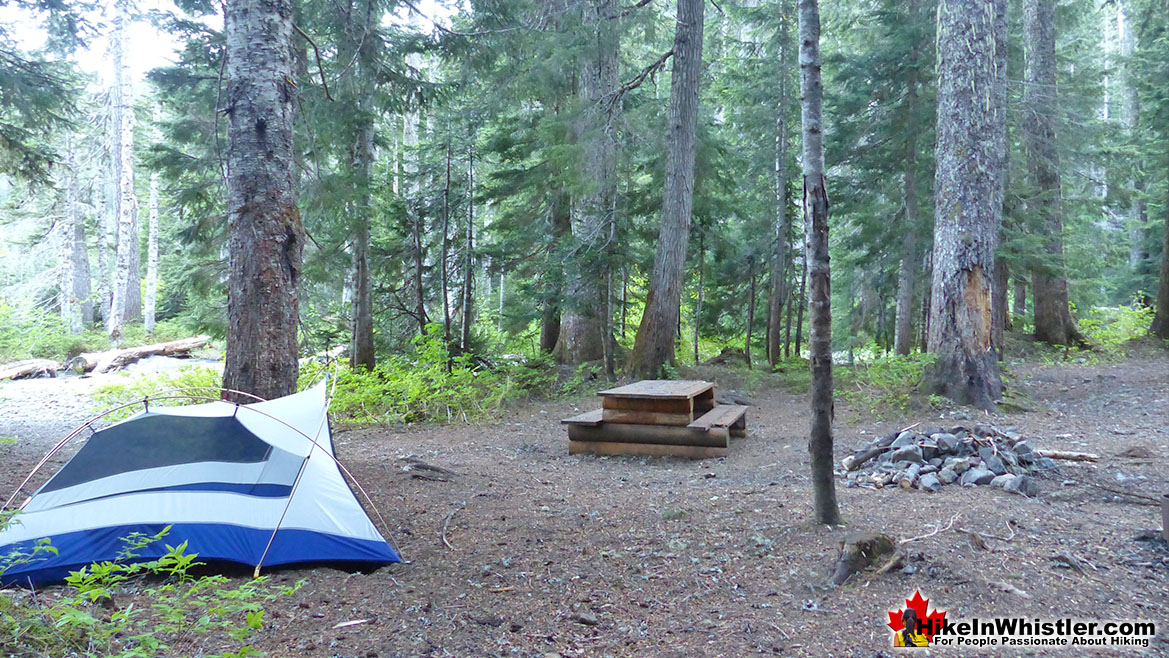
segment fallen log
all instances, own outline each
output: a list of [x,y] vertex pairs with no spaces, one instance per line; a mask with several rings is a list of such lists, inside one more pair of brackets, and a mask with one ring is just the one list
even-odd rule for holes
[[1040,457],[1045,457],[1053,459],[1058,459],[1076,461],[1099,461],[1099,455],[1090,453],[1056,450],[1039,449],[1034,452]]
[[149,356],[185,356],[192,350],[202,347],[211,339],[204,335],[164,343],[160,343],[129,348],[79,354],[68,361],[64,366],[79,373],[93,372],[102,373],[121,368]]
[[58,362],[47,359],[31,359],[0,365],[0,380],[16,379],[39,376],[45,374],[54,378],[59,367]]
[[896,440],[898,433],[893,433],[880,438],[865,448],[851,455],[844,458],[841,463],[844,468],[849,471],[854,471],[859,469],[868,461],[887,451],[890,445]]

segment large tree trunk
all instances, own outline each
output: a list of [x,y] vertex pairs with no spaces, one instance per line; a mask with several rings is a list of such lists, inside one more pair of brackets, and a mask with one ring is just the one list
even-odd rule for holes
[[62,322],[72,335],[81,335],[84,325],[93,322],[93,303],[90,297],[90,272],[84,221],[81,211],[76,155],[71,137],[67,136],[65,146],[65,174],[64,225],[61,232],[62,250],[60,287],[61,291],[61,314]]
[[[373,335],[372,300],[372,290],[370,268],[370,234],[373,209],[371,201],[372,171],[374,156],[374,131],[372,115],[361,120],[355,131],[352,161],[357,196],[354,228],[352,326],[350,351],[351,365],[354,369],[372,370],[376,364]],[[370,112],[371,108],[363,107],[364,112]],[[361,104],[368,106],[368,98]]]
[[840,518],[835,489],[832,422],[834,418],[830,275],[828,228],[828,202],[823,150],[821,64],[819,47],[820,20],[817,0],[799,0],[799,25],[803,144],[803,199],[806,233],[806,260],[809,265],[811,330],[809,340],[812,379],[811,392],[811,426],[808,446],[811,462],[815,517],[818,524],[839,525]]
[[1036,265],[1033,275],[1036,339],[1055,345],[1078,345],[1084,342],[1070,314],[1064,259],[1061,191],[1058,153],[1054,128],[1057,109],[1054,10],[1054,0],[1024,0],[1025,83],[1023,89],[1024,119],[1022,123],[1029,170],[1037,196],[1027,205],[1037,218],[1035,229],[1042,238],[1045,246],[1045,261]]
[[[994,26],[996,43],[994,64],[996,77],[995,96],[996,106],[1001,113],[1001,118],[995,116],[1001,126],[996,126],[994,137],[998,154],[1001,159],[997,198],[999,222],[995,229],[995,247],[996,253],[1002,242],[1008,219],[1008,209],[1015,206],[1007,203],[1006,191],[1009,187],[1010,161],[1010,151],[1008,141],[1008,122],[1006,118],[1009,104],[1008,93],[1008,72],[1009,6],[1007,2],[1001,2],[996,5]],[[1005,259],[996,258],[992,274],[991,345],[999,362],[1004,360],[1004,335],[1007,324],[1007,288],[1009,284],[1008,264]]]
[[663,210],[655,261],[644,312],[631,357],[631,371],[636,378],[652,379],[663,376],[663,366],[675,360],[675,338],[680,317],[681,289],[692,213],[696,135],[702,55],[704,14],[704,0],[678,0],[667,139],[667,150]]
[[610,18],[620,11],[617,0],[593,0],[583,5],[585,29],[590,31],[589,51],[584,59],[578,81],[578,96],[582,107],[577,126],[577,137],[582,155],[580,166],[584,184],[572,204],[572,233],[575,244],[574,252],[567,261],[565,275],[566,305],[554,354],[558,363],[573,364],[602,359],[606,352],[607,278],[611,216],[616,195],[616,146],[606,98],[618,87],[619,39],[616,22]]
[[787,212],[787,183],[786,179],[787,133],[788,80],[790,43],[788,37],[788,2],[780,3],[779,60],[780,79],[778,83],[778,95],[776,111],[775,160],[774,170],[775,200],[775,241],[769,285],[767,330],[765,334],[767,343],[767,355],[770,366],[774,369],[781,359],[781,351],[785,345],[782,327],[784,303],[790,296],[788,285],[788,242],[791,231],[790,217]]
[[293,102],[297,91],[292,81],[292,8],[290,0],[233,0],[225,4],[226,74],[226,106],[230,120],[228,153],[229,269],[228,323],[223,387],[270,399],[290,394],[296,389],[299,368],[297,356],[298,294],[304,236],[292,178],[293,150]]
[[1004,139],[997,136],[1006,129],[1005,110],[998,86],[1007,84],[996,65],[995,50],[1006,47],[997,31],[997,15],[1005,10],[1005,0],[942,0],[938,13],[938,50],[937,151],[934,253],[928,347],[938,358],[926,381],[926,387],[959,402],[993,410],[1003,386],[991,343],[991,299],[996,235],[1001,224]]
[[[146,284],[146,291],[144,303],[144,328],[147,334],[152,334],[155,328],[157,299],[158,277],[158,260],[159,184],[159,174],[156,170],[151,172],[148,207],[148,254]],[[157,126],[160,120],[160,108],[156,105],[154,110],[153,119],[155,126],[154,131],[154,141],[159,142]]]
[[[560,268],[548,268],[543,276],[543,297],[541,311],[540,351],[551,354],[558,343],[561,329],[561,302],[564,287],[563,272]],[[554,190],[552,196],[548,217],[551,241],[549,253],[557,253],[571,236],[570,200],[568,194],[562,190]]]
[[117,191],[115,199],[117,220],[111,311],[106,320],[107,332],[115,346],[122,340],[124,323],[136,317],[131,296],[139,298],[137,271],[137,202],[135,194],[133,163],[133,137],[134,121],[132,89],[127,58],[129,20],[128,13],[128,0],[118,0],[115,4],[115,21],[113,38],[115,79],[114,94],[114,122],[118,137],[115,168]]

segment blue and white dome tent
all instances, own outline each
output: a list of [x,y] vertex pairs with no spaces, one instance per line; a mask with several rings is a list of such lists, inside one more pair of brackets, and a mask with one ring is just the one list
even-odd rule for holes
[[[74,456],[21,506],[21,511],[0,535],[0,565],[12,562],[0,577],[0,584],[39,585],[62,581],[68,573],[92,563],[113,560],[126,548],[123,539],[135,532],[153,536],[170,526],[166,539],[141,548],[134,560],[149,561],[166,554],[165,544],[188,543],[186,552],[198,554],[200,561],[228,561],[255,567],[314,562],[384,564],[402,561],[396,548],[382,536],[355,497],[334,454],[327,414],[327,389],[324,381],[307,390],[274,400],[241,405],[218,400],[187,406],[151,407],[149,399],[141,402],[145,410],[126,420],[94,432]],[[54,453],[112,410],[93,418],[58,444],[37,466],[42,467]],[[30,562],[12,557],[30,555],[45,537],[57,551],[38,551]],[[152,400],[191,399],[196,395],[157,396]]]

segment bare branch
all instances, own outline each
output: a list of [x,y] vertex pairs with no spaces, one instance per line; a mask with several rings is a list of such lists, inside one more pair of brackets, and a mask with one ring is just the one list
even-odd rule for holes
[[335,100],[331,95],[323,68],[322,62],[318,46],[310,36],[294,23],[291,25],[313,48],[315,55],[321,80],[327,99],[331,101]]

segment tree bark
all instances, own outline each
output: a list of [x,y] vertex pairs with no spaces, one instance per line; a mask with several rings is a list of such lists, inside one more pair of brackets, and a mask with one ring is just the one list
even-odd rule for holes
[[297,356],[298,302],[304,235],[292,180],[293,148],[293,102],[297,91],[292,81],[292,6],[290,0],[235,0],[225,4],[226,74],[226,107],[230,118],[228,154],[229,266],[228,317],[224,387],[269,399],[294,393],[299,369]]
[[80,335],[85,325],[93,322],[93,303],[90,297],[90,277],[89,258],[86,243],[85,225],[80,206],[80,197],[75,149],[71,136],[67,136],[65,144],[64,223],[61,236],[62,244],[61,281],[61,314],[62,322],[72,335]]
[[115,80],[114,91],[114,122],[118,137],[115,170],[117,190],[115,201],[117,221],[111,311],[106,320],[106,330],[115,346],[122,340],[125,323],[134,317],[134,305],[131,300],[132,288],[137,291],[139,283],[136,274],[138,244],[137,239],[137,202],[135,194],[133,163],[133,137],[134,121],[132,89],[127,58],[129,20],[128,0],[118,0],[115,4],[114,32],[113,37]]
[[1163,231],[1163,245],[1161,259],[1159,281],[1155,315],[1150,330],[1152,334],[1160,338],[1169,340],[1169,191],[1167,189],[1165,203],[1165,225]]
[[996,65],[995,51],[1006,46],[998,41],[997,15],[1005,9],[1005,0],[941,0],[938,12],[938,49],[937,152],[934,251],[928,349],[938,357],[925,382],[927,388],[965,404],[993,410],[1003,386],[991,343],[991,296],[995,241],[1001,221],[1004,140],[997,136],[1006,129],[1005,108],[1000,106],[1003,96],[997,86],[1007,84]]
[[749,285],[745,345],[744,352],[746,364],[748,369],[752,369],[752,362],[751,347],[756,309],[757,284],[754,261],[749,262]]
[[[148,253],[146,283],[146,293],[144,303],[144,328],[147,334],[152,334],[155,329],[158,280],[158,264],[159,197],[159,171],[151,171],[148,207]],[[154,141],[159,142],[157,125],[160,120],[160,110],[157,105],[154,110]]]
[[451,340],[450,283],[449,284],[450,267],[448,262],[450,247],[449,239],[450,221],[451,164],[451,149],[449,141],[446,146],[445,163],[445,182],[443,192],[442,215],[442,233],[440,247],[440,270],[444,341],[449,345]]
[[1024,276],[1016,273],[1013,280],[1013,299],[1012,316],[1019,318],[1023,318],[1026,313],[1026,301],[1027,297],[1026,288],[1026,280]]
[[700,364],[699,344],[702,307],[704,302],[705,282],[704,274],[705,272],[705,249],[704,240],[701,233],[699,237],[698,272],[697,299],[694,311],[693,322],[693,351],[695,366]]
[[473,320],[473,297],[474,275],[473,265],[474,237],[474,145],[468,148],[467,219],[464,248],[463,280],[461,309],[462,313],[460,341],[459,346],[461,351],[465,353],[470,350],[471,328]]
[[[353,283],[351,342],[350,348],[351,366],[356,370],[371,370],[377,365],[373,337],[372,292],[370,265],[370,235],[373,210],[371,201],[372,170],[374,158],[374,130],[372,114],[361,119],[356,127],[351,161],[357,193],[354,222]],[[370,112],[369,99],[365,98],[359,111]]]
[[798,300],[796,300],[797,315],[796,316],[796,333],[794,343],[794,352],[797,358],[801,355],[802,351],[803,330],[804,322],[804,312],[807,307],[807,293],[808,271],[807,259],[806,255],[807,249],[807,241],[805,237],[804,251],[805,255],[801,264],[801,275]]
[[[917,255],[917,197],[916,174],[916,139],[910,135],[907,142],[903,165],[904,227],[902,237],[901,256],[899,267],[894,336],[894,352],[899,355],[909,355],[913,344],[913,296],[919,262]],[[916,94],[916,80],[911,82],[908,104],[911,112]]]
[[809,339],[812,380],[811,391],[811,425],[808,445],[811,462],[815,517],[818,524],[839,525],[840,517],[835,491],[833,446],[834,388],[833,382],[830,275],[828,229],[828,201],[824,163],[822,119],[822,94],[820,47],[820,20],[817,0],[799,0],[799,25],[803,144],[803,203],[807,235],[806,250],[811,288],[810,312],[811,330]]
[[[543,284],[543,299],[541,313],[541,325],[540,350],[551,355],[558,343],[561,329],[561,302],[564,287],[563,272],[560,268],[550,268],[544,273]],[[551,237],[550,251],[555,253],[571,238],[571,225],[570,202],[568,194],[562,190],[553,191],[551,206],[548,213]]]
[[[1116,4],[1116,24],[1120,49],[1119,53],[1123,63],[1120,71],[1121,85],[1121,122],[1124,128],[1127,143],[1134,145],[1140,143],[1138,130],[1140,115],[1139,88],[1133,58],[1136,53],[1135,31],[1129,16],[1132,0],[1118,0]],[[1134,178],[1130,176],[1126,182],[1126,189],[1130,199],[1127,215],[1130,247],[1129,266],[1135,272],[1141,270],[1141,265],[1150,258],[1145,242],[1148,229],[1148,216],[1144,195],[1146,190],[1145,177]],[[1138,172],[1142,167],[1139,161],[1132,166]]]
[[616,193],[616,159],[617,147],[606,97],[614,93],[619,84],[619,39],[617,22],[608,18],[619,11],[618,0],[592,0],[583,4],[585,30],[589,31],[589,47],[578,78],[578,96],[581,107],[575,133],[583,155],[579,166],[584,182],[571,207],[574,250],[566,262],[565,283],[565,308],[554,356],[559,363],[576,364],[604,358],[606,353],[607,271],[609,266],[608,257],[612,249],[609,233]]
[[631,371],[636,378],[653,379],[663,376],[663,366],[674,363],[676,330],[680,316],[681,289],[692,213],[696,135],[702,55],[704,14],[704,0],[678,0],[672,67],[671,97],[668,124],[666,170],[662,218],[654,266],[644,312],[635,341],[631,362]]
[[1024,117],[1022,124],[1029,172],[1037,195],[1028,205],[1039,221],[1035,229],[1043,239],[1046,255],[1045,262],[1037,264],[1032,274],[1035,305],[1035,339],[1055,345],[1080,345],[1085,343],[1070,315],[1064,258],[1062,206],[1059,161],[1054,127],[1057,108],[1054,9],[1054,0],[1024,0],[1025,83],[1023,93]]
[[791,231],[790,217],[786,211],[787,197],[786,165],[787,145],[787,126],[789,51],[787,2],[780,3],[779,51],[780,75],[776,113],[775,160],[774,170],[775,200],[775,242],[768,295],[768,316],[766,336],[768,361],[773,370],[779,362],[781,351],[785,345],[782,326],[784,302],[790,297],[788,285],[788,242]]

